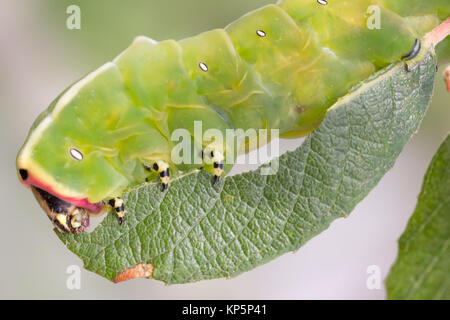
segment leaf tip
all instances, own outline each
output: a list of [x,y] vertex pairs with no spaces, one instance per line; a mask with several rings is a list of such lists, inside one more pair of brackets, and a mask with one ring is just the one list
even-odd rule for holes
[[145,264],[140,263],[138,264],[137,264],[133,267],[128,268],[122,271],[118,274],[114,280],[114,283],[117,283],[137,278],[145,278],[149,279],[152,277],[153,269],[153,265],[149,263]]

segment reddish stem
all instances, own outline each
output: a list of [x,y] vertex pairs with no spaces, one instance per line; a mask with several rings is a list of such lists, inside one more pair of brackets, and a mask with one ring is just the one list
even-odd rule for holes
[[450,18],[447,18],[447,19],[428,33],[425,35],[425,39],[429,42],[434,46],[435,46],[450,34]]
[[[450,35],[450,18],[447,18],[447,19],[435,28],[425,35],[425,41],[430,42],[433,47],[443,40],[449,35]],[[444,80],[446,83],[446,87],[448,92],[450,92],[450,66],[449,64],[444,72]]]

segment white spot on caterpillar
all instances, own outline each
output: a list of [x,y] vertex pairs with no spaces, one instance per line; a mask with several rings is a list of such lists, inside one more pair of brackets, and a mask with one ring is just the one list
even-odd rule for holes
[[69,151],[69,152],[72,157],[73,158],[78,161],[84,160],[83,159],[83,154],[78,150],[74,148],[71,148]]
[[335,58],[337,59],[338,58],[337,56],[330,48],[326,47],[322,47],[323,50],[331,55]]
[[317,0],[318,3],[322,5],[326,5],[329,3],[325,0]]
[[199,67],[203,72],[207,72],[208,70],[208,68],[206,64],[202,62],[199,63]]
[[257,30],[256,33],[259,37],[265,37],[266,35],[266,33],[262,30]]

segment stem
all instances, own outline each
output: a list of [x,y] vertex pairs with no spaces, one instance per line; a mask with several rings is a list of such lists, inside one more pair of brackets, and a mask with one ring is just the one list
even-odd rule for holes
[[[450,36],[450,18],[447,18],[447,19],[428,33],[425,36],[425,41],[429,42],[434,48],[439,42],[440,42],[445,39],[449,34]],[[450,92],[450,66],[449,64],[444,72],[444,80],[446,83],[446,87],[448,92]]]
[[425,35],[425,40],[432,44],[434,46],[435,46],[450,34],[450,18],[447,18],[446,20],[429,32]]

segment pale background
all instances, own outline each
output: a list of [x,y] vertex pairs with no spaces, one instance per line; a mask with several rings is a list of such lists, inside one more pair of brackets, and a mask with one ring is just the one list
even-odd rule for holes
[[[64,247],[53,232],[50,223],[30,192],[21,186],[16,177],[15,158],[33,120],[64,88],[85,74],[113,58],[129,44],[136,35],[146,35],[159,40],[170,38],[178,39],[210,29],[223,26],[250,10],[272,2],[259,0],[120,1],[0,0],[0,87],[1,173],[0,192],[1,206],[0,237],[0,298],[125,299],[135,298],[162,299],[383,299],[386,295],[383,283],[380,290],[369,290],[366,285],[368,265],[378,265],[384,280],[397,254],[397,241],[414,209],[424,173],[434,153],[450,128],[450,94],[445,93],[440,68],[434,99],[419,132],[407,145],[393,168],[367,198],[358,205],[349,218],[336,220],[328,230],[317,236],[294,254],[290,253],[233,279],[210,280],[191,284],[167,286],[154,280],[135,280],[115,285],[95,274],[81,269],[81,290],[68,290],[66,268],[71,265],[82,265],[81,260]],[[65,8],[71,4],[80,4],[82,14],[81,30],[67,30]],[[294,149],[301,141],[282,142],[282,150]]]

